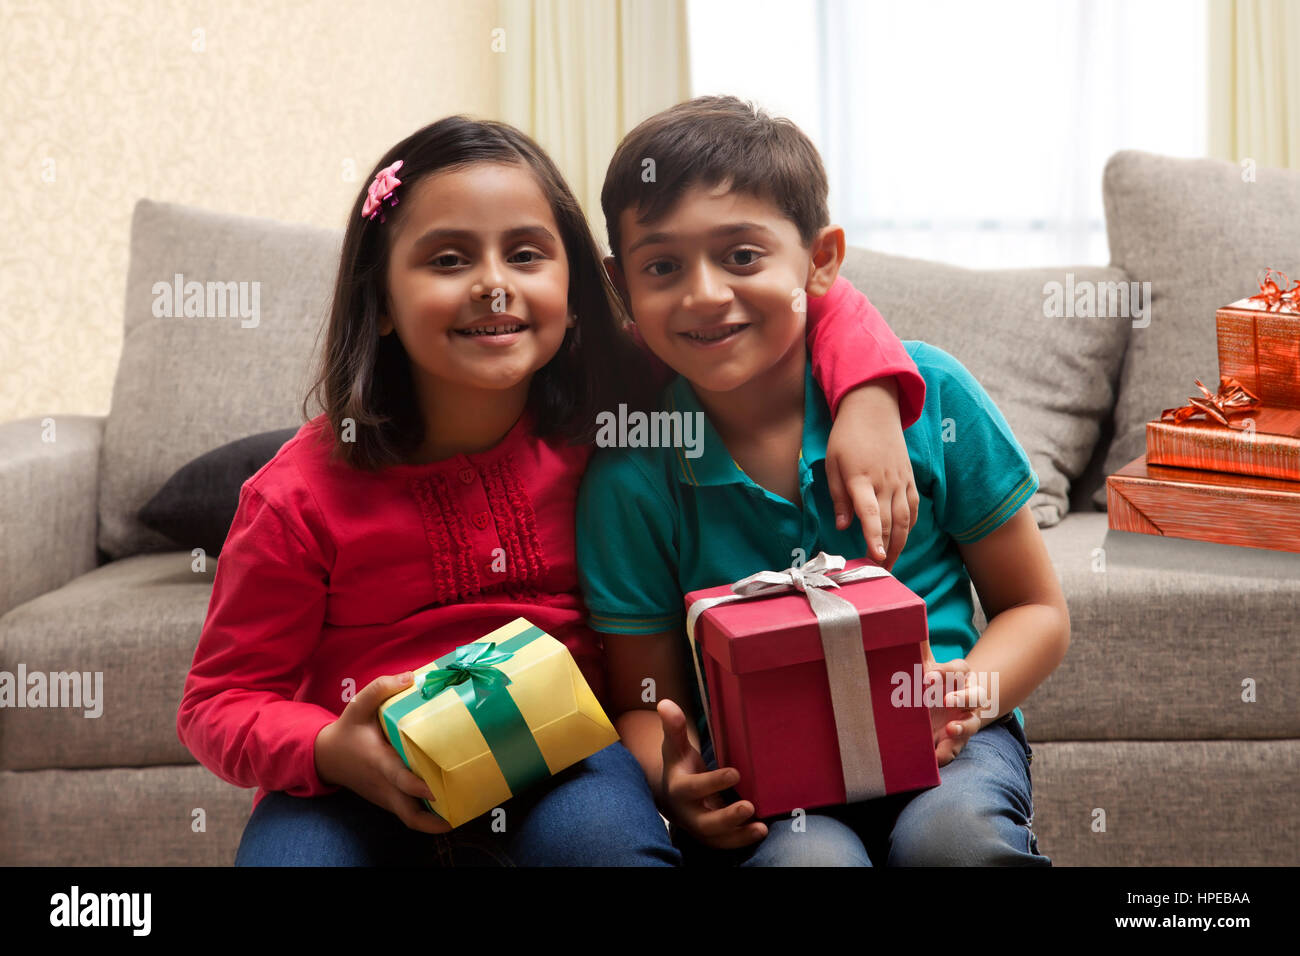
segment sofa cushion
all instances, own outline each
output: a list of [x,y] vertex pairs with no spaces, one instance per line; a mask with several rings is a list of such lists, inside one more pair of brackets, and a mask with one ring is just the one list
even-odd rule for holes
[[[125,305],[124,340],[102,446],[98,544],[112,559],[143,552],[175,549],[175,544],[140,521],[137,513],[181,466],[203,453],[238,438],[278,428],[290,428],[305,421],[300,407],[307,390],[337,266],[341,232],[209,212],[141,199],[135,207]],[[186,304],[202,305],[203,317],[185,317]],[[203,284],[201,297],[185,291],[190,282]],[[182,295],[174,295],[179,274]]]
[[1125,275],[1114,269],[1090,267],[980,271],[849,248],[841,272],[870,298],[899,338],[924,340],[951,353],[973,373],[999,407],[1038,475],[1040,486],[1029,504],[1040,527],[1055,525],[1068,511],[1069,484],[1083,473],[1099,437],[1103,420],[1111,415],[1119,370],[1131,323],[1127,319],[1046,317],[1050,283],[1059,283],[1062,291],[1087,283],[1108,284],[1127,281]]
[[1032,751],[1033,828],[1040,851],[1052,858],[1054,866],[1194,866],[1198,867],[1295,866],[1300,863],[1300,844],[1296,839],[1294,795],[1300,784],[1300,740],[1037,742],[1028,734]]
[[[1022,706],[1029,740],[1132,740],[1300,738],[1300,660],[1294,654],[1296,607],[1300,607],[1300,555],[1109,530],[1105,512],[1080,512],[1041,532],[1069,605],[1072,641],[1062,663]],[[1242,699],[1253,686],[1255,701]]]
[[204,454],[184,466],[164,484],[139,513],[141,521],[150,528],[162,533],[183,549],[203,548],[209,557],[219,554],[237,511],[242,485],[274,457],[278,450],[298,432],[296,427],[241,438]]
[[0,865],[53,867],[232,866],[249,815],[255,790],[235,788],[197,764],[182,766],[0,772]]
[[0,770],[175,764],[195,761],[177,735],[176,720],[185,680],[201,632],[215,575],[216,560],[206,560],[203,571],[193,571],[189,552],[175,552],[139,555],[107,564],[18,607],[0,619],[0,670],[11,675],[75,671],[92,676],[83,686],[97,698],[91,707],[83,696],[78,707],[6,707],[0,710]]
[[[1105,474],[1114,473],[1145,451],[1145,422],[1157,417],[1162,409],[1184,404],[1188,396],[1199,394],[1193,382],[1198,378],[1213,389],[1219,382],[1215,310],[1258,291],[1257,274],[1269,266],[1300,279],[1300,171],[1256,168],[1252,182],[1238,163],[1216,160],[1171,158],[1127,150],[1112,156],[1104,170],[1103,185],[1111,263],[1137,281],[1151,283],[1152,305],[1150,326],[1135,328],[1121,375],[1114,436],[1105,461]],[[1103,486],[1093,496],[1099,507],[1106,507]]]

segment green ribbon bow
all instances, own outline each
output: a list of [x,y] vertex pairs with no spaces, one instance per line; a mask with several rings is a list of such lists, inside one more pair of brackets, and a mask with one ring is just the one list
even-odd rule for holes
[[[513,681],[495,667],[545,633],[539,627],[530,626],[499,646],[494,642],[463,645],[436,660],[437,668],[427,673],[418,693],[410,693],[385,707],[381,718],[388,738],[409,768],[410,764],[398,726],[401,719],[425,704],[443,690],[454,688],[482,734],[499,766],[513,795],[550,776],[550,770],[531,731],[509,692],[496,692]],[[430,811],[437,812],[427,799],[423,803]]]
[[453,661],[435,670],[429,671],[420,690],[421,697],[427,701],[449,687],[470,682],[474,697],[473,710],[481,707],[493,691],[511,683],[511,678],[495,666],[513,657],[512,653],[497,650],[495,642],[464,645],[455,650]]

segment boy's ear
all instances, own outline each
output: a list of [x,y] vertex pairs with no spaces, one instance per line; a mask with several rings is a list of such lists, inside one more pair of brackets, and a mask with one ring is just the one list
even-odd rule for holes
[[808,280],[806,286],[809,296],[818,297],[827,294],[836,279],[845,255],[845,235],[842,227],[831,225],[820,230],[813,240],[811,246]]

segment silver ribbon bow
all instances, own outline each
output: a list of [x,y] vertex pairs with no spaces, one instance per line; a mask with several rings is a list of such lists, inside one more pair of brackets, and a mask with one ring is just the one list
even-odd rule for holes
[[696,649],[695,628],[700,615],[718,605],[796,591],[804,593],[817,620],[826,664],[848,803],[885,796],[885,786],[872,705],[868,664],[863,646],[859,611],[852,603],[825,590],[856,581],[892,576],[888,570],[871,564],[845,571],[845,558],[820,552],[812,560],[784,571],[761,571],[730,584],[733,594],[696,600],[687,611],[686,629],[707,725],[717,751],[718,741],[713,732],[708,697]]

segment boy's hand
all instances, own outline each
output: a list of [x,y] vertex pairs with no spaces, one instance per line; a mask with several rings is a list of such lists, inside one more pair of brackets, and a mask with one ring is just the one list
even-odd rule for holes
[[754,812],[754,804],[742,800],[725,807],[719,793],[738,782],[739,774],[733,767],[709,771],[700,753],[692,744],[687,734],[685,715],[676,703],[664,697],[657,706],[664,733],[662,752],[663,764],[662,791],[669,819],[681,826],[699,842],[717,849],[732,849],[758,842],[767,835],[767,826],[760,822],[749,822]]
[[409,672],[402,675],[381,676],[370,682],[350,700],[338,719],[324,727],[316,737],[314,751],[317,774],[324,783],[346,787],[372,803],[394,813],[410,828],[428,833],[446,833],[452,829],[448,823],[425,809],[418,799],[435,799],[427,784],[407,767],[384,734],[377,716],[380,704],[412,683],[413,674]]
[[891,571],[917,518],[919,498],[900,419],[895,378],[891,376],[859,386],[842,397],[827,444],[826,472],[838,530],[847,528],[856,512],[865,535],[869,556]]
[[933,660],[928,640],[923,647],[927,658],[922,675],[926,688],[937,681],[941,689],[946,686],[948,674],[959,675],[956,688],[943,694],[943,706],[930,708],[933,741],[938,766],[942,767],[953,760],[973,735],[980,729],[981,721],[976,712],[981,705],[978,697],[979,691],[967,661],[962,657],[939,664]]

